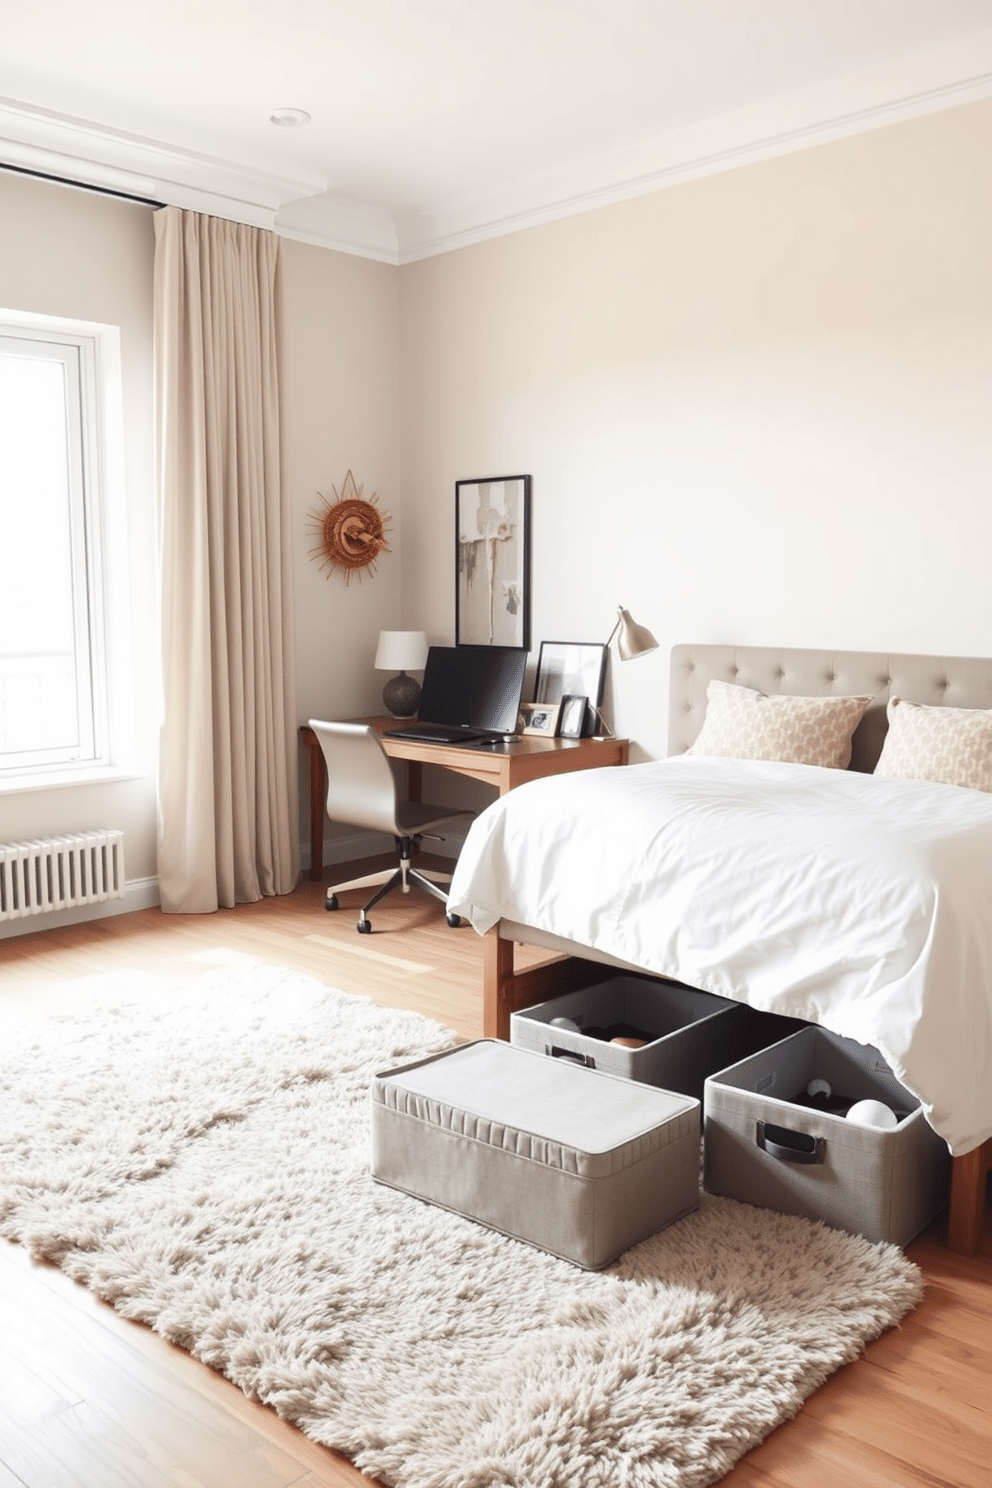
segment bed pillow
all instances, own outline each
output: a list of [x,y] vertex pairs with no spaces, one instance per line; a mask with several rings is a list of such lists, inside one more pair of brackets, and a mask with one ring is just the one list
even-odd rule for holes
[[874,774],[891,778],[926,780],[992,792],[992,710],[978,710],[918,704],[892,696],[887,706],[888,729]]
[[773,760],[833,768],[846,768],[850,761],[852,733],[872,700],[871,696],[804,697],[767,694],[738,685],[715,680],[708,684],[706,715],[700,732],[687,754]]

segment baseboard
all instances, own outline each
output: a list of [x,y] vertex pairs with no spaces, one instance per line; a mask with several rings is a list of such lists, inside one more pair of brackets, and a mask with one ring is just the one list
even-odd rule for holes
[[160,901],[157,877],[126,881],[125,896],[63,910],[54,910],[0,922],[0,940],[66,927],[99,919],[103,919],[157,906]]
[[[384,834],[361,831],[335,833],[333,837],[325,839],[323,845],[323,860],[325,867],[345,863],[357,862],[389,852],[392,846],[391,840]],[[301,868],[305,872],[310,868],[312,860],[309,839],[300,845]]]
[[[323,847],[323,861],[325,868],[345,863],[351,864],[393,853],[393,840],[385,834],[357,831],[338,834],[325,840]],[[466,814],[464,824],[447,830],[444,840],[424,840],[423,847],[431,856],[457,860],[472,820],[471,814]],[[300,842],[301,869],[306,875],[311,865],[310,842]]]
[[[124,896],[74,908],[31,915],[0,922],[0,940],[42,932],[159,906],[160,900],[157,877],[128,880]],[[324,843],[324,867],[345,863],[351,864],[393,852],[393,840],[384,834],[364,832],[340,834]],[[470,818],[466,817],[465,830],[448,831],[444,840],[424,842],[425,849],[434,857],[456,860],[467,833]],[[310,847],[308,842],[301,844],[301,866],[305,874],[310,868]]]

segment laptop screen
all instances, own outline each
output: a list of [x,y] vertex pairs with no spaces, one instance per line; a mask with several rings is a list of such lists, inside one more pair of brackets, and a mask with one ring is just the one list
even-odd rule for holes
[[464,645],[453,647],[430,646],[425,669],[418,718],[423,723],[476,729],[501,734],[515,733],[525,675],[527,652],[524,648]]

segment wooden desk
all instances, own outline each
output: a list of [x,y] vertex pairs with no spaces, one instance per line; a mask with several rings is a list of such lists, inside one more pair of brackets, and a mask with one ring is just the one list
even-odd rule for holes
[[[408,788],[412,799],[420,800],[422,764],[429,764],[494,785],[500,795],[531,779],[595,767],[627,764],[629,744],[626,739],[585,738],[580,740],[527,737],[498,749],[474,748],[470,744],[441,745],[384,737],[385,730],[398,725],[397,719],[388,716],[351,720],[372,725],[389,757],[407,761],[409,770]],[[300,741],[309,751],[311,815],[311,881],[321,881],[323,874],[323,840],[327,782],[323,755],[314,732],[305,724],[299,728]]]

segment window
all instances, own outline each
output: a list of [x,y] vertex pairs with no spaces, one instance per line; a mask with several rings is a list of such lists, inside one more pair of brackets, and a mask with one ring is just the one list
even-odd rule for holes
[[116,330],[0,310],[0,779],[109,765],[111,758],[107,679],[103,560],[108,376],[116,366]]

